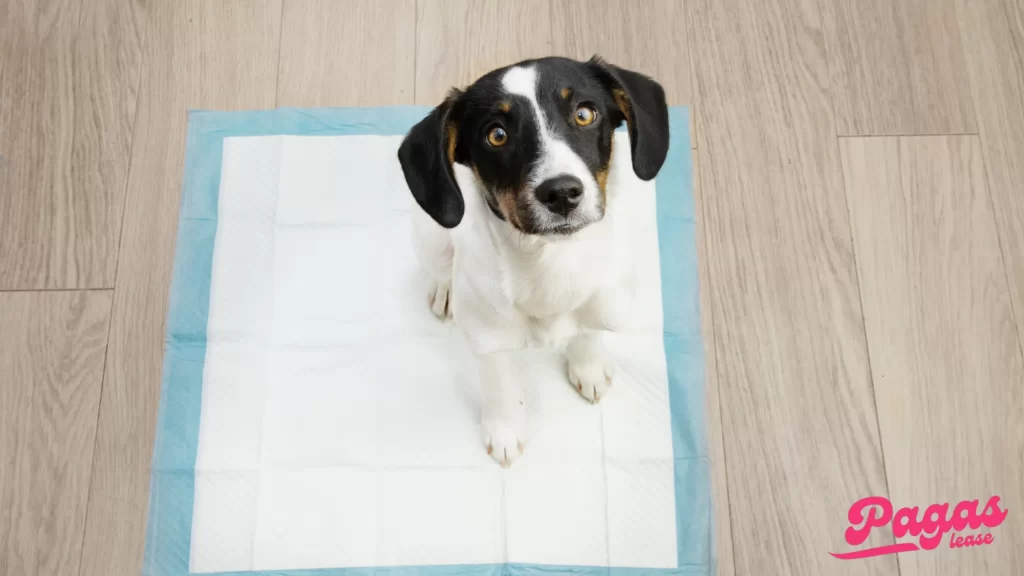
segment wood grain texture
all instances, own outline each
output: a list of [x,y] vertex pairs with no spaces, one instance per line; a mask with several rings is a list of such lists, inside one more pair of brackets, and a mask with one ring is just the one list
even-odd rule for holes
[[0,372],[3,376],[0,398],[0,574],[42,576],[76,574],[78,570],[87,500],[111,299],[109,291],[54,292],[0,292]]
[[141,53],[140,0],[67,0],[41,3],[12,0],[6,3],[6,17],[0,17],[0,141],[0,270],[0,290],[113,287]]
[[582,60],[598,55],[614,64],[646,74],[658,80],[664,88],[670,105],[688,105],[691,101],[688,32],[684,5],[680,2],[660,2],[656,0],[629,1],[625,0],[560,0],[552,3],[552,49],[554,54]]
[[[871,574],[1011,574],[1019,571],[1023,474],[1024,227],[1024,4],[1017,0],[670,0],[255,0],[156,2],[149,0],[0,0],[0,487],[0,575],[137,576],[141,562],[155,421],[188,108],[245,109],[298,106],[437,104],[449,87],[464,85],[497,66],[554,53],[583,58],[599,52],[613,62],[651,74],[665,85],[671,103],[692,106],[700,152],[695,164],[702,312],[719,575]],[[837,562],[826,553],[849,549],[842,537],[849,505],[869,493],[890,497],[899,506],[1000,495],[1010,513],[989,547],[908,554],[855,562]],[[838,139],[842,135],[976,132],[976,138]],[[116,291],[22,293],[3,290],[116,286]]]
[[159,395],[165,326],[185,145],[186,110],[196,108],[219,109],[254,109],[274,107],[281,9],[280,0],[213,2],[189,0],[150,5],[144,69],[139,96],[139,112],[128,183],[123,235],[94,460],[94,469],[81,570],[81,576],[137,576],[141,566],[149,481],[149,471]]
[[418,0],[417,4],[416,49],[416,104],[436,105],[441,102],[450,88],[466,86],[493,69],[511,64],[524,59],[549,56],[552,48],[549,0]]
[[697,219],[696,230],[700,292],[701,328],[705,357],[705,379],[707,399],[707,427],[708,447],[711,463],[711,477],[714,502],[714,534],[717,562],[717,575],[722,576],[735,575],[726,466],[723,435],[719,385],[715,352],[715,337],[711,306],[712,280],[710,276],[708,258],[705,239],[704,204],[700,182],[700,170],[699,153],[693,152],[693,186]]
[[821,9],[831,67],[831,86],[835,107],[837,129],[840,135],[874,135],[971,133],[976,131],[974,108],[961,44],[954,0],[821,0]]
[[283,10],[277,101],[278,106],[378,106],[412,104],[414,100],[416,0],[349,0],[341,2],[333,0],[285,0]]
[[552,54],[583,60],[598,55],[613,64],[643,73],[657,80],[664,87],[669,105],[688,105],[690,114],[691,146],[695,144],[693,100],[691,96],[691,72],[685,6],[681,1],[641,0],[558,0],[551,3]]
[[1013,0],[960,0],[958,7],[976,106],[990,189],[1016,317],[1019,339],[1024,338],[1024,3]]
[[[728,481],[736,575],[832,574],[898,574],[893,556],[839,563],[827,553],[846,550],[844,533],[849,505],[868,494],[887,495],[874,408],[847,209],[828,89],[828,75],[816,2],[812,0],[772,0],[756,3],[734,0],[694,0],[689,14],[698,97],[700,166],[717,367]],[[877,535],[873,545],[893,542],[891,536]]]
[[971,137],[944,137],[844,139],[841,143],[888,481],[894,506],[926,506],[930,504],[979,499],[983,505],[993,494],[1002,497],[1002,508],[1011,510],[1003,524],[991,530],[995,543],[978,549],[950,549],[948,535],[934,551],[900,554],[901,575],[1014,574],[1024,562],[1024,520],[1018,512],[1024,505],[1024,390],[1024,370],[989,196],[980,142]]

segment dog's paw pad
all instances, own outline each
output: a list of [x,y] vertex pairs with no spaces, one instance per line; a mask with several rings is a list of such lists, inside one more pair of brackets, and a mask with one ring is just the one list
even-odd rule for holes
[[438,318],[444,321],[452,318],[451,303],[451,282],[432,282],[428,294],[428,304],[433,314]]
[[485,417],[482,423],[482,439],[487,452],[502,468],[508,468],[524,454],[526,441],[525,428],[525,419],[517,415],[512,417]]
[[582,397],[592,403],[597,404],[611,390],[615,374],[615,366],[613,358],[607,350],[593,337],[579,337],[571,343],[567,352],[568,368],[568,380]]
[[602,366],[601,364],[577,365],[570,364],[568,377],[570,382],[583,398],[594,404],[598,403],[611,389],[614,379],[614,365],[608,366]]

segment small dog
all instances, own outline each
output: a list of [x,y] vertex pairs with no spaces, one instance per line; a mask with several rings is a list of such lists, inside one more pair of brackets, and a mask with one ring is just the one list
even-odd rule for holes
[[644,75],[610,65],[595,57],[585,63],[560,57],[529,60],[488,73],[462,92],[454,88],[442,103],[408,133],[397,152],[409,189],[423,212],[414,210],[413,223],[417,254],[432,278],[429,296],[432,312],[440,318],[454,318],[477,357],[483,391],[482,436],[487,452],[505,468],[522,454],[526,442],[524,392],[516,374],[516,352],[532,344],[567,344],[568,380],[585,399],[596,404],[611,388],[615,371],[615,360],[601,340],[601,331],[621,330],[628,319],[633,290],[632,259],[617,239],[622,227],[615,217],[614,190],[607,189],[615,128],[626,122],[634,172],[641,180],[653,180],[666,159],[669,143],[668,111],[662,86]]

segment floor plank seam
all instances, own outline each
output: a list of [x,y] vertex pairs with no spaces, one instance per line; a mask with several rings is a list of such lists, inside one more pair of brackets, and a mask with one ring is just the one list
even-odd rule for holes
[[[841,189],[847,213],[848,230],[856,280],[858,303],[861,316],[861,328],[863,336],[863,344],[867,362],[867,371],[871,388],[871,396],[874,413],[878,441],[879,457],[881,461],[886,495],[891,496],[892,490],[890,485],[884,452],[884,443],[878,408],[877,395],[867,328],[867,319],[864,311],[863,294],[857,249],[853,226],[853,216],[850,205],[850,199],[847,190],[845,168],[843,164],[840,140],[847,136],[840,135],[835,95],[832,85],[832,58],[836,56],[828,51],[828,42],[824,43],[826,72],[828,76],[828,99],[831,110],[833,128],[836,138],[834,144],[839,166]],[[818,9],[819,26],[824,28],[824,12],[822,8],[822,0],[818,0],[815,5]],[[897,576],[902,576],[902,567],[898,553],[896,557]]]
[[124,234],[126,208],[128,204],[130,188],[129,187],[133,164],[133,158],[141,106],[140,99],[142,89],[141,82],[147,62],[146,50],[149,36],[149,23],[148,18],[144,18],[140,50],[141,54],[135,92],[135,109],[133,115],[131,131],[131,138],[128,149],[128,161],[126,170],[121,214],[118,225],[119,229],[113,281],[113,288],[116,289],[121,260],[121,250]]
[[1022,328],[1017,319],[1021,317],[1016,307],[1012,293],[1012,279],[1010,275],[1010,266],[1007,258],[1003,239],[996,213],[997,208],[992,190],[988,158],[985,152],[984,140],[979,135],[977,139],[984,166],[985,187],[992,216],[992,224],[995,230],[996,241],[999,248],[999,257],[1004,274],[1004,280],[1006,284],[1008,305],[1010,309],[1011,319],[1014,325],[1018,344],[1018,349],[1022,362],[1024,362],[1024,339],[1022,339]]
[[[717,348],[717,332],[713,310],[714,306],[712,292],[713,282],[708,250],[707,211],[705,197],[706,190],[701,177],[703,167],[707,161],[702,155],[697,145],[699,136],[698,127],[704,125],[699,118],[702,107],[698,103],[700,98],[699,79],[693,60],[694,48],[694,33],[691,12],[687,10],[687,47],[690,70],[690,99],[695,105],[691,117],[693,124],[690,131],[693,139],[691,143],[691,152],[697,160],[696,164],[697,170],[693,171],[692,176],[696,189],[700,191],[702,228],[702,234],[700,240],[707,265],[703,271],[707,276],[709,310],[700,310],[701,314],[710,314],[712,348],[715,352],[715,379],[718,404],[719,442],[721,446],[721,463],[722,477],[720,485],[725,487],[725,492],[729,533],[732,574],[736,575],[736,539],[732,506],[733,499],[728,479],[728,460],[723,421],[722,391]],[[721,573],[719,569],[721,565],[720,548],[721,542],[715,537],[714,542],[716,557],[716,572]],[[711,465],[708,473],[713,475],[715,467]],[[712,478],[712,491],[716,484]],[[705,385],[709,378],[705,373]],[[713,528],[712,538],[715,532]]]
[[281,7],[279,13],[278,22],[279,34],[277,50],[277,59],[274,96],[274,108],[280,107],[279,99],[280,89],[280,79],[282,75],[281,65],[282,61],[281,54],[281,50],[283,42],[284,28],[284,17],[285,7],[289,0],[281,0]]
[[912,133],[890,134],[839,134],[837,130],[837,138],[842,139],[869,138],[908,138],[931,137],[956,136],[979,136],[979,132],[959,132],[937,133]]
[[[715,380],[718,398],[718,412],[719,432],[718,436],[722,451],[722,483],[725,487],[726,493],[727,512],[729,519],[730,548],[732,559],[733,572],[734,576],[736,563],[735,546],[736,537],[734,531],[732,504],[733,500],[730,493],[730,487],[728,481],[728,461],[726,445],[724,434],[721,384],[717,346],[717,332],[713,310],[702,311],[710,315],[711,324],[712,346],[715,351]],[[702,181],[700,181],[701,199],[702,197],[701,216],[703,222],[707,223],[703,198],[704,190]],[[707,244],[708,246],[706,229],[702,226],[703,233],[701,241],[704,248],[705,261],[708,255]],[[709,289],[713,284],[710,272],[710,265],[704,272],[708,275],[707,282]],[[694,179],[700,179],[700,172],[694,175]],[[698,160],[698,167],[702,164],[703,160]],[[709,303],[712,297],[709,293]]]
[[0,294],[31,293],[35,292],[42,293],[82,292],[97,292],[112,291],[115,289],[113,285],[108,287],[69,288],[22,288],[0,289]]
[[92,453],[89,459],[90,468],[88,478],[83,527],[79,549],[79,560],[76,575],[82,576],[86,537],[88,531],[92,492],[92,486],[95,473],[95,461],[100,434],[99,425],[103,408],[104,391],[110,348],[110,337],[114,320],[114,315],[117,299],[116,289],[122,254],[121,249],[124,236],[125,217],[130,189],[130,178],[133,165],[133,155],[139,123],[142,91],[142,77],[148,61],[146,52],[149,38],[149,12],[140,17],[141,40],[139,45],[140,55],[139,68],[135,84],[135,100],[129,145],[127,150],[128,158],[126,169],[121,213],[118,225],[118,235],[113,284],[108,319],[107,333],[104,345],[104,358],[100,376],[99,395],[99,403],[97,407]]
[[95,465],[96,449],[99,439],[99,426],[103,403],[103,387],[105,380],[108,363],[110,342],[110,335],[112,330],[114,305],[115,299],[112,293],[107,320],[107,329],[104,344],[104,354],[103,365],[101,369],[97,408],[94,425],[94,436],[91,455],[87,458],[89,469],[86,490],[85,508],[78,554],[78,566],[75,573],[80,576],[82,571],[82,560],[84,556],[86,536],[90,514],[93,476],[95,472]]
[[[974,69],[968,65],[968,79],[971,89],[973,110],[978,130],[976,135],[981,152],[984,166],[985,186],[993,216],[993,222],[996,232],[996,237],[1008,292],[1008,299],[1013,321],[1016,331],[1018,346],[1022,361],[1024,361],[1024,336],[1022,332],[1023,328],[1018,320],[1021,316],[1021,311],[1017,310],[1015,300],[1012,294],[1013,284],[1010,274],[1010,262],[1006,255],[1002,230],[996,217],[996,204],[992,184],[990,155],[986,143],[986,139],[981,135],[982,127],[978,109],[979,103],[978,98],[974,97],[977,85],[974,77]],[[968,32],[965,28],[961,2],[954,2],[953,6],[961,39],[961,50],[966,61],[969,55],[967,46]]]
[[[871,389],[871,395],[876,424],[879,452],[885,484],[886,495],[891,501],[892,490],[888,474],[884,449],[884,442],[878,407],[877,394],[867,327],[867,318],[864,311],[863,296],[863,289],[855,235],[853,228],[853,215],[851,210],[849,194],[847,190],[845,168],[842,161],[842,152],[837,138],[836,143],[836,152],[840,160],[839,165],[840,174],[843,186],[842,192],[847,212],[848,225],[855,273],[857,281],[858,304],[860,309],[864,348],[867,360],[867,366]],[[899,554],[895,554],[897,570],[897,575],[902,576],[901,558]]]

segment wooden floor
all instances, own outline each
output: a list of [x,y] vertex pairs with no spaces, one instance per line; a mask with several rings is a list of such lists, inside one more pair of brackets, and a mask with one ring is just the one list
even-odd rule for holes
[[[0,0],[0,575],[136,576],[140,570],[166,311],[182,172],[186,110],[437,103],[448,87],[522,58],[553,54],[585,57],[595,53],[658,77],[672,101],[694,110],[703,314],[720,575],[1018,575],[1024,562],[1024,59],[1024,1],[1006,0]],[[945,540],[939,549],[845,562],[829,555],[850,549],[843,538],[850,504],[868,495],[887,496],[897,507],[1000,497],[1009,514],[989,547],[951,550]],[[893,543],[889,532],[871,537],[874,544]]]

